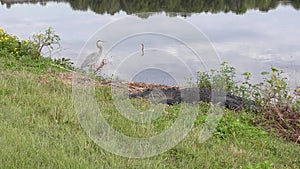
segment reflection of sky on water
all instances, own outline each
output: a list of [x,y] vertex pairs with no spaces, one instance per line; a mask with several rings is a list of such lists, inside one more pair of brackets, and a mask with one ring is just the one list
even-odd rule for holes
[[[192,77],[197,70],[208,70],[208,68],[215,68],[219,66],[220,61],[210,43],[204,35],[197,29],[189,23],[177,18],[170,18],[166,16],[158,15],[145,20],[135,16],[127,17],[121,19],[108,25],[93,35],[93,36],[82,50],[83,55],[79,56],[80,60],[78,65],[80,65],[88,54],[95,48],[95,40],[102,38],[104,41],[109,40],[103,44],[103,58],[107,58],[112,60],[111,64],[106,65],[102,70],[102,72],[108,75],[113,74],[121,79],[130,80],[134,74],[146,68],[155,67],[166,72],[169,72],[181,85],[186,83],[186,77]],[[141,44],[144,44],[144,56],[142,53]],[[193,62],[197,61],[197,67],[193,67]]]
[[257,75],[264,70],[269,70],[270,65],[274,66],[289,72],[291,86],[300,85],[300,31],[299,12],[287,6],[279,6],[276,10],[270,11],[267,13],[262,13],[255,11],[248,11],[245,15],[223,14],[214,15],[196,14],[190,18],[186,19],[199,27],[210,38],[222,60],[227,61],[241,72],[250,71]]
[[[271,65],[284,69],[289,72],[290,81],[292,85],[299,85],[300,74],[300,21],[300,17],[299,12],[287,6],[281,6],[274,10],[264,13],[256,11],[250,11],[243,15],[237,15],[229,13],[225,14],[193,14],[185,20],[200,28],[212,42],[216,49],[221,59],[228,62],[235,67],[240,72],[250,71],[257,75],[262,71],[268,70]],[[80,50],[93,34],[103,26],[126,15],[123,11],[113,16],[109,15],[98,15],[90,11],[86,12],[77,11],[73,11],[68,4],[47,3],[46,8],[39,5],[14,5],[11,9],[7,9],[3,6],[0,7],[0,27],[2,27],[8,32],[26,38],[35,32],[45,29],[50,26],[54,28],[57,34],[61,35],[63,50],[53,57],[69,57],[74,59],[79,54]],[[195,63],[195,59],[188,57],[177,43],[172,44],[172,41],[165,41],[160,38],[156,39],[143,37],[134,41],[127,40],[126,45],[121,44],[112,52],[114,61],[119,60],[118,56],[122,55],[124,51],[127,51],[126,57],[133,52],[139,52],[140,48],[138,41],[145,43],[145,50],[153,48],[158,48],[164,51],[168,51],[170,56],[179,56],[195,70],[199,67],[199,63]],[[193,47],[200,46],[197,35],[190,33],[178,25],[176,33],[181,32]],[[169,28],[158,20],[166,14],[156,14],[149,18],[157,21],[154,27]],[[113,36],[109,35],[107,37],[116,39],[107,39],[103,36],[103,40],[107,41],[104,46],[106,50],[116,42],[118,35]],[[139,29],[130,24],[126,24],[118,28],[120,35],[126,30]],[[95,52],[97,49],[93,43],[87,45],[86,53]],[[174,68],[177,63],[173,60],[169,60],[168,65]],[[205,56],[204,46],[200,52]],[[143,22],[148,22],[144,19],[139,19]],[[151,55],[156,55],[152,49]],[[119,64],[112,63],[111,67]],[[175,70],[181,70],[178,66]],[[144,61],[151,62],[152,59]],[[154,63],[158,62],[156,59]],[[171,32],[171,30],[165,30]]]

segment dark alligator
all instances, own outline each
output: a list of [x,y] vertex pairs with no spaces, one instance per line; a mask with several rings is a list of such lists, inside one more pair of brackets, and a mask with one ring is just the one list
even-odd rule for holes
[[224,106],[230,109],[236,110],[240,110],[244,109],[249,110],[256,113],[259,109],[259,107],[254,101],[245,99],[241,97],[236,96],[222,92],[218,92],[207,89],[201,88],[187,88],[179,89],[175,87],[171,87],[169,88],[163,88],[159,89],[151,88],[144,91],[128,95],[131,98],[150,98],[156,102],[163,103],[170,105],[178,104],[182,102],[189,103],[193,103],[202,101],[207,102],[211,102],[220,106]]

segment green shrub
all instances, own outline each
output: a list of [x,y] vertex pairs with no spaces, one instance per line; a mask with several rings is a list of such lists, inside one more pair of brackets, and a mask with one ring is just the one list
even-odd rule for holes
[[[257,104],[261,105],[263,109],[269,109],[270,106],[276,106],[280,107],[291,106],[295,109],[299,109],[299,98],[295,95],[291,94],[291,89],[288,89],[287,78],[283,77],[283,71],[272,67],[270,72],[262,72],[261,74],[263,77],[263,81],[257,84],[253,84],[250,82],[251,74],[250,72],[246,72],[241,75],[244,76],[244,81],[239,82],[235,79],[236,75],[236,69],[233,67],[228,65],[227,62],[223,62],[219,70],[214,69],[207,72],[198,72],[198,79],[197,83],[198,87],[202,88],[213,89],[221,89],[218,91],[223,91],[231,94],[245,98],[254,100]],[[213,86],[219,86],[219,88],[213,88]]]
[[31,57],[35,56],[35,57],[39,55],[38,51],[36,49],[39,47],[34,42],[27,40],[22,40],[18,38],[15,36],[7,34],[1,27],[0,29],[0,56],[5,57],[13,57],[17,59],[21,57]]
[[5,59],[4,64],[4,68],[13,69],[18,69],[36,68],[40,70],[44,70],[51,67],[55,66],[56,67],[60,67],[69,69],[73,69],[73,63],[68,59],[63,58],[54,60],[49,57],[48,58],[44,57],[41,52],[45,49],[48,49],[47,53],[51,55],[52,51],[58,49],[60,46],[59,42],[60,40],[59,36],[55,34],[52,28],[48,28],[45,32],[34,34],[30,40],[25,40],[17,38],[16,36],[7,34],[1,27],[0,30],[0,58]]
[[199,71],[198,74],[198,79],[197,81],[198,87],[203,88],[212,89],[214,90],[226,92],[230,94],[235,94],[237,89],[237,83],[234,78],[235,78],[236,74],[236,70],[234,67],[230,66],[229,66],[227,62],[223,62],[219,70],[213,69],[208,72],[203,72]]
[[60,38],[57,34],[56,35],[54,31],[50,26],[48,29],[43,32],[41,32],[37,33],[32,36],[32,41],[35,45],[36,43],[36,49],[41,57],[42,53],[42,51],[45,49],[49,50],[45,53],[42,55],[44,55],[47,53],[51,56],[52,51],[56,50],[60,48]]

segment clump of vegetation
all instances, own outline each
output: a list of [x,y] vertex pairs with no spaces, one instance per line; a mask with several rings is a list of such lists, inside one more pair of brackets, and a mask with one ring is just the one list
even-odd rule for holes
[[7,34],[1,27],[0,29],[0,49],[1,47],[0,55],[3,57],[13,57],[17,59],[21,57],[30,57],[35,58],[40,55],[39,54],[38,50],[36,50],[38,47],[39,46],[35,43],[31,41],[27,40],[22,40],[18,38],[15,36]]
[[[51,56],[52,52],[60,48],[60,38],[54,31],[50,26],[48,29],[43,32],[41,32],[37,33],[32,36],[32,40],[31,41],[36,45],[36,49],[38,52],[40,57],[41,55],[45,56],[46,54],[50,54],[48,55]],[[42,53],[43,50],[48,50],[44,52],[46,53]]]
[[235,68],[228,65],[227,62],[223,62],[219,70],[213,69],[207,72],[203,72],[199,71],[198,74],[198,78],[197,83],[198,87],[203,88],[216,90],[225,92],[229,94],[236,94],[237,90],[238,90],[237,83],[235,80],[236,74],[236,70]]
[[270,132],[275,130],[281,136],[288,140],[300,143],[300,120],[299,105],[300,99],[296,89],[294,95],[291,89],[288,88],[287,82],[287,78],[283,77],[283,71],[272,67],[270,72],[262,72],[263,81],[257,84],[253,84],[250,82],[251,74],[250,72],[243,73],[244,81],[240,82],[235,79],[236,75],[236,71],[234,67],[230,66],[225,62],[223,62],[219,70],[212,70],[208,72],[198,72],[198,86],[203,88],[214,89],[213,86],[224,86],[221,88],[216,88],[227,93],[245,98],[254,100],[261,109],[258,113],[264,116],[258,122],[259,124],[263,124]]
[[38,71],[42,70],[46,70],[55,67],[59,67],[69,69],[73,69],[73,64],[70,60],[65,58],[57,59],[51,59],[51,57],[45,57],[42,51],[46,51],[51,56],[52,51],[57,50],[60,46],[60,39],[58,35],[54,32],[52,28],[48,28],[45,32],[40,32],[35,34],[28,40],[21,39],[13,35],[10,35],[0,28],[0,56],[7,60],[6,61],[3,68],[16,69],[21,69],[29,67],[36,67]]

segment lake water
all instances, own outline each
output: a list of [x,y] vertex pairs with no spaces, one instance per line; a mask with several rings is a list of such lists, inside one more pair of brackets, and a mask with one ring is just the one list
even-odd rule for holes
[[[50,27],[54,28],[55,32],[60,35],[62,48],[51,56],[55,58],[70,58],[75,62],[79,62],[90,53],[98,52],[94,42],[98,39],[104,40],[103,47],[103,55],[108,58],[109,62],[103,71],[108,77],[112,74],[122,79],[157,83],[174,84],[180,84],[199,70],[207,70],[213,68],[224,60],[237,69],[238,73],[251,72],[257,82],[260,78],[260,72],[270,70],[271,65],[286,72],[285,76],[288,78],[290,87],[300,86],[300,14],[298,1],[261,1],[249,3],[245,1],[227,1],[227,4],[215,3],[208,1],[192,1],[193,5],[174,0],[173,4],[165,4],[161,2],[151,1],[145,3],[132,1],[125,3],[118,1],[43,1],[36,3],[29,3],[37,1],[19,0],[0,0],[0,27],[4,28],[8,33],[14,34],[22,38],[27,38],[32,34]],[[141,44],[143,44],[145,53],[141,54]],[[198,53],[200,57],[193,57],[194,52]]]

